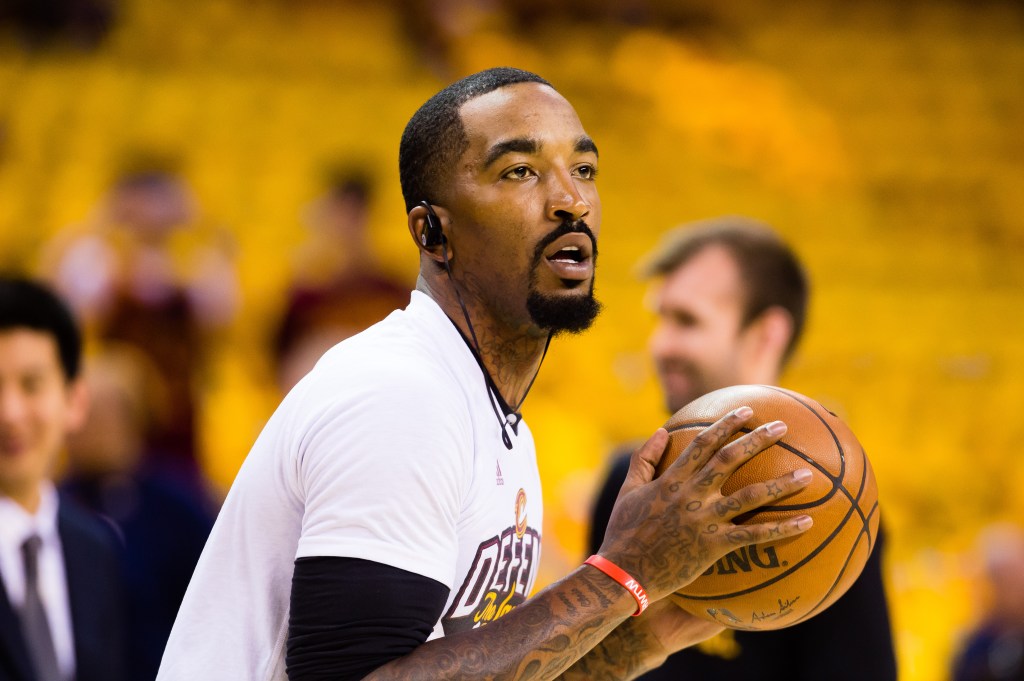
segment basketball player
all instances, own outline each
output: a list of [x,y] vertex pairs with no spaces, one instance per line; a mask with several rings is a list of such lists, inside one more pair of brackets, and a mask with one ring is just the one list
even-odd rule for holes
[[[808,289],[803,269],[790,249],[766,226],[744,218],[722,218],[673,229],[646,264],[645,274],[655,278],[653,301],[658,320],[649,345],[670,414],[709,391],[737,384],[775,384],[799,340],[804,323]],[[880,563],[882,534],[858,581],[832,607],[812,620],[785,629],[763,632],[728,632],[670,657],[663,666],[643,678],[647,680],[695,679],[779,681],[857,680],[888,681],[897,676]],[[615,497],[629,470],[629,455],[617,457],[596,503],[590,541],[593,547],[600,546]]]
[[[540,557],[542,508],[533,439],[519,411],[553,334],[585,330],[598,312],[592,285],[602,212],[595,184],[598,153],[570,104],[539,76],[513,69],[493,69],[464,78],[435,95],[414,114],[402,137],[398,160],[409,228],[420,253],[420,275],[408,307],[329,350],[314,369],[285,398],[241,467],[195,573],[162,661],[160,681],[207,679],[475,679],[630,678],[663,660],[666,654],[720,630],[661,601],[733,547],[806,530],[810,518],[741,528],[714,512],[722,476],[781,436],[786,427],[775,421],[726,446],[751,413],[743,408],[722,418],[661,478],[650,480],[669,438],[659,429],[636,454],[599,557],[529,599]],[[768,486],[759,483],[731,496],[746,510],[768,500]],[[789,493],[802,488],[805,476],[799,472],[776,480]]]

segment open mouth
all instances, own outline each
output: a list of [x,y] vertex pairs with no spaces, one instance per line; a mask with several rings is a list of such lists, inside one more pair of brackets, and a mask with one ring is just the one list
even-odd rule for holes
[[554,241],[545,251],[544,256],[546,262],[556,276],[567,285],[573,286],[590,278],[593,274],[592,242],[586,234],[575,232],[563,236]]

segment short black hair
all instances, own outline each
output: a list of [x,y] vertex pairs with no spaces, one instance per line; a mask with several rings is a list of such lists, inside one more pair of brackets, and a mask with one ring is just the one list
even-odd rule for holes
[[667,276],[709,247],[717,245],[727,250],[737,265],[744,287],[745,298],[742,323],[744,327],[752,322],[769,308],[777,306],[786,310],[793,320],[793,331],[783,357],[784,362],[791,358],[800,340],[805,323],[809,292],[809,284],[806,272],[792,249],[766,224],[742,216],[724,216],[680,226],[666,233],[659,246],[641,265],[641,275],[645,277]]
[[81,332],[70,309],[51,289],[40,283],[22,277],[0,275],[0,332],[22,329],[28,329],[51,335],[56,342],[62,369],[66,380],[73,380],[79,375],[82,347]]
[[399,174],[402,191],[407,213],[422,200],[435,201],[447,171],[453,167],[468,145],[459,109],[468,101],[503,87],[524,82],[539,83],[551,87],[550,83],[534,73],[510,67],[497,67],[470,75],[450,85],[434,95],[416,111],[405,127],[399,148]]

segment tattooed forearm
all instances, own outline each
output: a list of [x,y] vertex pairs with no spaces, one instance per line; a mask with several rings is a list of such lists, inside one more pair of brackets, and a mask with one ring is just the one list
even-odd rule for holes
[[[558,594],[557,597],[562,603],[565,607],[568,614],[572,615],[576,614],[577,610],[576,605],[564,594]],[[574,590],[574,596],[579,590]]]
[[665,655],[652,652],[660,650],[658,643],[639,621],[631,618],[622,624],[568,670],[558,678],[567,681],[621,681],[633,678],[660,665],[665,660]]
[[[484,678],[500,681],[554,680],[596,645],[632,613],[636,603],[623,588],[593,568],[583,566],[566,579],[541,592],[503,617],[481,628],[428,642],[411,653],[376,670],[367,679],[400,681],[455,679],[476,680]],[[600,661],[588,663],[594,669],[599,668]]]

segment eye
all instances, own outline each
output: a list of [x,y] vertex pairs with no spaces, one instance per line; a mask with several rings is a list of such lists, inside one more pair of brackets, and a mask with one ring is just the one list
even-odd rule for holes
[[517,166],[507,171],[503,177],[516,180],[521,180],[529,178],[533,173],[531,169],[527,166],[523,165],[521,166]]
[[693,328],[698,326],[699,321],[692,313],[682,310],[668,310],[661,313],[663,317],[669,319],[674,326],[678,328]]
[[597,175],[597,169],[595,166],[588,164],[584,164],[577,167],[576,174],[583,179],[590,180],[594,180]]

